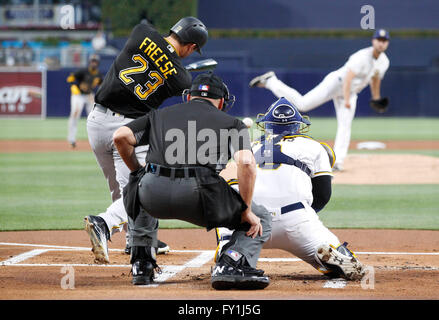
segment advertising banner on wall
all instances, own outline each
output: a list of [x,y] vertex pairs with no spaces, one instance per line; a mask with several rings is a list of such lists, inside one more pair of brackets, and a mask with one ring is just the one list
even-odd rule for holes
[[22,69],[0,69],[0,116],[33,116],[46,117],[46,75],[45,71],[33,70]]

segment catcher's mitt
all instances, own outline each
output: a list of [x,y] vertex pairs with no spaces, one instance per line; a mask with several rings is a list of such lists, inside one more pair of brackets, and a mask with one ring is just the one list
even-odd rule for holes
[[372,109],[379,113],[383,113],[387,111],[389,103],[389,99],[386,97],[383,98],[370,100],[369,104]]

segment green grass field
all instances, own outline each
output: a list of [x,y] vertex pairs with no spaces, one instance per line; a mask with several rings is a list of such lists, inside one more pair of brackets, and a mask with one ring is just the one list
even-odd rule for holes
[[[15,230],[82,229],[82,220],[85,215],[102,213],[110,203],[110,197],[105,180],[91,152],[72,151],[68,152],[14,153],[4,153],[0,152],[0,231]],[[333,196],[330,202],[321,214],[322,221],[330,228],[386,228],[439,230],[439,185],[379,185],[373,186],[334,185]],[[439,119],[386,119],[365,118],[354,120],[353,139],[366,140],[439,140]],[[68,119],[32,120],[0,119],[0,139],[48,139],[65,140]],[[314,119],[310,135],[322,140],[332,140],[335,133],[336,124],[334,119]],[[389,150],[372,152],[416,153],[439,157],[439,150]],[[191,224],[173,220],[161,221],[162,228],[193,227]],[[85,119],[81,119],[78,135],[78,139],[86,139]]]
[[[352,132],[352,140],[439,140],[439,118],[375,118],[357,118],[353,121]],[[46,120],[28,119],[0,119],[0,139],[10,139],[41,140],[46,139],[65,140],[67,135],[67,118],[50,118]],[[332,140],[335,138],[336,126],[336,122],[335,118],[311,118],[312,125],[308,134],[319,140]],[[79,125],[78,132],[78,139],[87,139],[86,130],[86,119],[82,118]]]

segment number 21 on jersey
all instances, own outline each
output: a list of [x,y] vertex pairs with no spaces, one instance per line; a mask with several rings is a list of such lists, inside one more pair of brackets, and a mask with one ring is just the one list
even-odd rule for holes
[[[148,96],[157,90],[164,82],[162,76],[156,71],[153,70],[148,73],[150,80],[145,83],[144,85],[138,84],[134,87],[134,92],[138,98],[142,100],[147,100]],[[119,72],[119,79],[121,79],[125,85],[131,84],[135,81],[130,75],[146,73],[148,70],[148,61],[139,54],[132,55],[132,61],[136,62],[137,66],[124,69]]]

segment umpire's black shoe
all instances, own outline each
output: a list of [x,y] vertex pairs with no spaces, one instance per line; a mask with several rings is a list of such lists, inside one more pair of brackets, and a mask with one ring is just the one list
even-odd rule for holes
[[132,265],[132,270],[131,270],[133,278],[132,279],[132,283],[135,285],[145,285],[153,283],[154,275],[154,266],[151,261],[141,260],[136,260]]
[[229,250],[221,256],[219,261],[214,268],[211,277],[211,283],[213,288],[217,290],[237,289],[250,290],[263,289],[269,285],[269,279],[267,276],[263,276],[264,271],[250,267],[246,262],[245,258],[239,253],[233,250]]
[[161,269],[159,267],[156,262],[155,254],[155,248],[147,246],[143,247],[135,246],[131,248],[131,259],[132,267],[131,271],[133,277],[131,282],[135,285],[145,285],[153,283],[154,277],[154,270],[156,269],[158,273],[161,273]]
[[88,234],[89,235],[92,247],[92,251],[95,256],[95,262],[100,264],[105,263],[103,264],[109,263],[108,249],[108,245],[107,243],[110,238],[110,234],[109,230],[105,221],[102,217],[89,215],[84,218],[85,229]]

